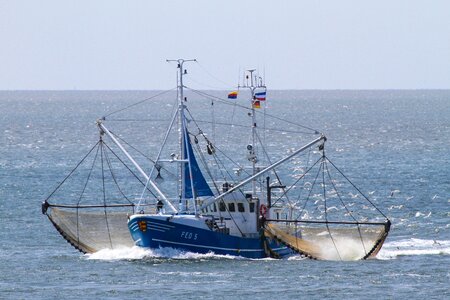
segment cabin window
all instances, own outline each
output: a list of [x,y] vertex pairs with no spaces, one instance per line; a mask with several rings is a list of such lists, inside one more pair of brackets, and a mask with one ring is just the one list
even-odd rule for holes
[[255,212],[255,203],[254,202],[250,202],[249,205],[250,211],[251,213]]
[[213,205],[213,211],[216,212],[217,212],[217,208],[215,202]]
[[229,212],[235,212],[235,204],[233,203],[228,203]]
[[220,202],[219,205],[219,210],[222,212],[226,211],[226,207],[224,202]]
[[241,212],[245,212],[244,204],[240,202],[237,203],[238,209],[238,211]]

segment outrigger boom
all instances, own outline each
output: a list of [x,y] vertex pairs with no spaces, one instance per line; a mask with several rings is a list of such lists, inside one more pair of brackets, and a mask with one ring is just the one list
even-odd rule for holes
[[316,144],[322,141],[326,142],[326,137],[322,134],[320,137],[314,140],[302,147],[298,149],[291,154],[279,160],[253,175],[236,185],[226,191],[218,196],[211,200],[207,201],[200,206],[200,209],[203,209],[212,204],[222,199],[227,195],[247,184],[253,180],[261,176],[275,168],[286,161],[297,155],[303,151]]
[[98,127],[100,128],[102,132],[106,133],[111,139],[119,148],[126,156],[137,169],[144,177],[147,181],[153,188],[161,198],[162,201],[169,206],[171,210],[175,213],[179,212],[178,211],[171,203],[162,192],[158,187],[155,182],[153,182],[149,176],[145,173],[139,165],[114,136],[104,125],[101,120],[98,120],[97,123]]

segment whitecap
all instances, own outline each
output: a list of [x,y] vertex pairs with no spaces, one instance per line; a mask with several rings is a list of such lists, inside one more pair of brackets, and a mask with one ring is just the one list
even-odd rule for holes
[[377,256],[378,259],[394,259],[400,256],[430,255],[450,255],[450,240],[429,240],[410,238],[412,239],[405,239],[397,241],[387,242],[383,247]]

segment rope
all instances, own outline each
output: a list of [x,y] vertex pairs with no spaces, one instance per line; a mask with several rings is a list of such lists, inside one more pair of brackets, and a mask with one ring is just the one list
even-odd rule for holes
[[[271,161],[269,156],[264,146],[263,146],[264,144],[261,139],[258,133],[258,130],[256,130],[255,133],[258,140],[260,144],[264,154],[266,158],[269,163],[269,165],[272,165],[272,161]],[[280,178],[276,170],[277,169],[274,169],[272,170],[279,184],[282,185],[281,179]],[[284,196],[285,194],[289,204],[291,202],[286,192],[284,191],[287,189],[283,188],[282,188]]]
[[167,121],[167,119],[153,119],[155,118],[149,119],[137,119],[126,118],[122,119],[108,119],[108,122],[160,122]]
[[196,149],[195,149],[199,155],[200,156],[200,160],[212,182],[217,192],[219,193],[219,188],[216,183],[213,177],[212,173],[200,148],[199,144],[196,144]]
[[230,130],[228,130],[227,136],[226,140],[228,141],[230,138],[231,133],[232,135],[232,128],[235,126],[240,127],[238,126],[248,128],[248,126],[234,124],[234,119],[236,112],[236,105],[233,106],[233,111],[231,117],[231,123],[229,124],[220,124],[220,122],[216,123],[222,125],[228,125],[230,126]]
[[[208,94],[208,93],[190,88],[186,87],[184,88],[188,89],[197,94],[203,96],[207,98],[211,98],[215,99],[215,100],[227,105],[234,105],[241,108],[246,110],[251,111],[252,109],[246,106],[238,104],[234,102],[230,104],[230,101],[224,99],[213,95]],[[313,131],[308,134],[318,134],[321,133],[317,130],[310,127],[306,126],[290,121],[281,118],[267,113],[263,113],[258,111],[254,111],[258,114],[264,114],[264,115],[289,124],[294,125],[311,131]]]
[[95,208],[114,207],[132,207],[136,205],[133,203],[129,204],[109,204],[105,206],[106,205],[73,205],[55,204],[49,204],[49,207],[66,208],[77,208],[81,209],[88,208]]
[[101,157],[101,161],[102,181],[102,186],[104,207],[105,220],[108,233],[108,237],[110,242],[111,249],[113,249],[112,241],[110,233],[108,218],[106,210],[106,194],[105,181],[104,168],[103,153],[104,151],[103,146],[103,142],[100,143],[101,153],[100,151]]
[[330,221],[310,220],[301,220],[293,219],[295,220],[283,219],[266,219],[267,222],[272,222],[291,223],[295,223],[316,224],[330,224],[351,225],[357,225],[355,224],[364,225],[372,225],[377,226],[382,225],[387,226],[387,224],[390,224],[390,221],[384,222],[359,222],[339,221]]
[[[309,167],[310,159],[312,148],[310,148],[308,152],[308,156],[306,160],[306,166],[305,166],[307,170]],[[302,195],[303,189],[300,189],[297,199],[297,203],[299,202]],[[303,182],[303,187],[305,184],[306,176],[301,176],[305,179]],[[295,183],[297,183],[301,180],[299,180]],[[305,175],[306,175],[307,172],[305,172]]]
[[[128,170],[144,187],[145,185],[145,183],[135,174],[123,160],[121,160],[119,156],[106,144],[104,144],[113,154]],[[157,197],[148,187],[147,189],[156,199]]]
[[[310,132],[301,131],[297,130],[281,129],[273,128],[269,127],[265,127],[264,131],[283,132],[289,133],[304,134],[310,134]],[[234,127],[248,128],[251,126],[241,124],[237,124],[221,122],[215,122],[216,125],[222,125]],[[213,123],[212,121],[202,120],[196,120],[197,123],[204,123],[208,124]],[[228,136],[229,138],[230,131],[228,132]],[[228,137],[227,140],[229,139]]]
[[202,65],[197,61],[196,61],[198,66],[208,75],[213,79],[222,84],[224,84],[225,87],[228,88],[233,85],[226,82],[215,76],[210,72]]
[[388,220],[389,220],[387,216],[379,209],[375,206],[371,200],[362,193],[360,189],[353,184],[348,177],[343,174],[340,170],[332,161],[327,158],[326,158],[328,162],[330,162],[337,171],[353,186],[368,202],[382,215]]
[[[148,160],[153,164],[155,165],[156,163],[155,161],[146,155],[141,151],[129,143],[119,136],[114,133],[115,132],[110,131],[111,134],[115,136],[114,137],[118,139],[125,144]],[[176,177],[176,175],[171,172],[166,168],[164,168],[161,164],[161,169],[165,170],[168,174],[174,177]]]
[[106,151],[104,152],[105,156],[109,171],[110,171],[111,176],[119,191],[126,200],[131,204],[133,203],[128,199],[128,198],[123,192],[118,183],[115,175],[113,171],[111,162],[107,152]]
[[[206,141],[209,142],[208,138],[205,135],[199,126],[196,120],[192,115],[190,111],[186,107],[186,110],[197,128],[199,130],[199,134],[201,134]],[[220,165],[226,172],[233,181],[233,177],[224,166],[226,165],[222,163],[222,162],[217,155],[214,154],[213,157],[216,162],[216,164]],[[222,153],[221,149],[214,145],[215,150],[219,152],[232,163],[236,166],[240,168],[241,167],[238,163],[233,160],[223,152]],[[220,169],[221,174],[222,172],[222,177],[226,180],[226,176],[223,176],[222,169]],[[247,171],[246,174],[250,175]]]
[[277,198],[273,204],[273,205],[277,203],[278,201],[282,199],[282,197],[292,189],[300,180],[304,178],[321,159],[320,157],[308,170],[287,189],[284,192],[281,196]]
[[96,162],[101,145],[101,139],[98,144],[97,150],[92,163],[90,170],[83,188],[80,194],[80,196],[77,203],[77,207],[79,205],[81,201],[86,189],[88,184],[93,170]]
[[[304,205],[300,212],[299,217],[298,215],[297,219],[301,217],[301,213],[304,211],[309,200],[312,192],[315,185],[322,166],[320,165],[317,173],[310,190],[307,197]],[[311,168],[321,160],[321,158],[319,158],[319,159]]]
[[[96,162],[101,145],[101,139],[97,145],[98,145],[97,149],[92,165],[85,183],[82,191],[80,194],[79,201],[78,199],[77,206],[79,205],[81,201],[85,191],[88,184],[93,170]],[[76,211],[77,221],[77,242],[79,246],[79,211],[77,207]]]
[[[333,187],[333,188],[341,202],[347,212],[355,222],[357,222],[356,218],[353,215],[349,209],[348,209],[338,191],[331,177],[331,175],[327,164],[325,164],[326,170],[330,181]],[[361,231],[360,225],[358,223],[357,227],[358,229],[358,233],[365,253],[367,254]]]
[[[328,221],[327,202],[326,192],[325,175],[325,167],[322,167],[322,180],[323,194],[324,200],[325,216],[325,220]],[[327,224],[326,222],[326,227],[329,235],[340,260],[342,261],[342,258],[340,254],[334,239],[331,233],[328,222]],[[325,151],[323,148],[322,165],[325,163]]]
[[88,152],[83,158],[75,167],[74,169],[69,172],[69,173],[64,179],[54,190],[44,201],[45,202],[47,202],[53,195],[64,183],[74,172],[84,161],[97,146],[100,142],[99,140]]
[[132,107],[136,106],[145,102],[151,100],[155,98],[163,95],[167,93],[176,89],[178,88],[172,88],[172,89],[164,91],[148,98],[142,100],[134,103],[123,108],[117,110],[105,115],[103,118],[106,119],[106,117],[108,117],[119,112],[125,111],[126,110]]

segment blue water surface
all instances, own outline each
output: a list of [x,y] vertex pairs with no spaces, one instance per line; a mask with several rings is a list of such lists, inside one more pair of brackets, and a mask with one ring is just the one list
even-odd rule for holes
[[[249,260],[240,258],[177,252],[168,250],[154,251],[138,249],[107,250],[91,255],[83,255],[66,243],[42,214],[40,204],[96,141],[99,137],[94,121],[110,112],[155,94],[150,91],[6,91],[0,92],[0,293],[1,299],[100,299],[104,298],[119,299],[245,299],[249,298],[308,299],[365,299],[369,298],[394,299],[445,299],[450,297],[450,90],[423,91],[419,90],[387,91],[273,91],[268,94],[266,111],[318,129],[327,135],[328,154],[365,194],[369,194],[393,222],[391,233],[377,259],[368,261],[346,262],[330,262],[306,260],[294,257],[286,260]],[[135,123],[124,128],[128,135],[147,134],[151,128],[140,131]],[[150,106],[148,114],[157,113],[157,106]],[[167,105],[172,104],[171,95],[167,95]],[[284,143],[281,136],[276,145]],[[222,97],[227,93],[213,92]]]

